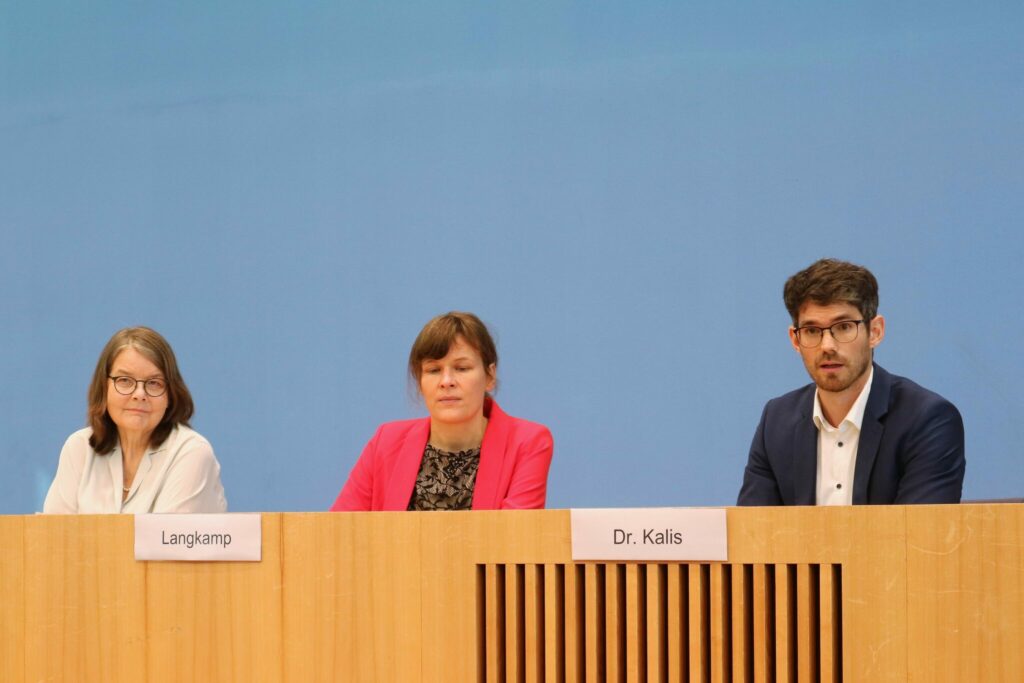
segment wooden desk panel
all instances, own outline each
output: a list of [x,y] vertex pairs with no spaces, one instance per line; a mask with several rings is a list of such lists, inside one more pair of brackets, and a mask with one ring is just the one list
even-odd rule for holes
[[1024,680],[1024,662],[1017,646],[1024,638],[1024,505],[757,509],[729,508],[729,564],[573,565],[568,511],[454,513],[264,514],[262,563],[138,563],[133,560],[133,519],[127,516],[0,516],[0,672],[1,680],[152,681],[195,680],[242,681],[468,681],[521,671],[526,680],[679,679],[694,673],[716,680],[749,680],[769,671],[850,681],[965,680]]

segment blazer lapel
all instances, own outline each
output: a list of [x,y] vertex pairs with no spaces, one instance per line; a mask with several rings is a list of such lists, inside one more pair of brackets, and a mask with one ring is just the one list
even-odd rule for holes
[[868,488],[871,474],[877,455],[884,427],[881,420],[887,413],[891,386],[891,375],[875,364],[871,391],[869,395],[862,423],[856,458],[852,504],[868,504]]
[[818,432],[813,420],[813,409],[815,393],[812,385],[808,398],[803,401],[796,423],[793,427],[794,440],[793,477],[793,505],[816,505],[817,467],[817,446]]
[[406,434],[399,447],[399,452],[389,482],[383,502],[383,510],[403,511],[407,509],[409,504],[430,432],[429,427],[430,422],[429,418],[424,418],[416,423]]
[[499,507],[498,492],[506,459],[507,443],[509,439],[509,420],[493,399],[487,399],[490,409],[487,426],[481,448],[480,461],[474,488],[472,503],[472,509],[477,510],[497,509]]

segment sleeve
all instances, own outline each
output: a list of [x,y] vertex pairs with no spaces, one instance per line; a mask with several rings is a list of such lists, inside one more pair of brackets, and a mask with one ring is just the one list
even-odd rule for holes
[[366,445],[349,475],[348,479],[331,507],[329,511],[370,511],[372,507],[375,463],[376,459],[376,447],[383,429],[383,424]]
[[543,509],[545,505],[548,473],[553,455],[553,439],[549,430],[544,426],[537,433],[521,445],[506,497],[500,503],[500,509]]
[[83,437],[82,433],[76,432],[67,439],[60,453],[56,474],[45,499],[43,512],[47,514],[78,514],[78,491],[81,481],[85,458],[89,449],[88,439]]
[[738,496],[737,505],[744,506],[769,506],[782,505],[783,501],[775,475],[768,459],[764,435],[768,409],[766,404],[752,441],[744,474],[742,486]]
[[961,415],[953,404],[943,400],[931,407],[907,442],[902,458],[903,467],[894,504],[953,504],[960,503],[966,464],[964,427]]
[[222,513],[227,511],[227,505],[220,477],[220,467],[210,443],[197,435],[181,444],[174,456],[174,461],[170,466],[164,483],[153,504],[152,513]]

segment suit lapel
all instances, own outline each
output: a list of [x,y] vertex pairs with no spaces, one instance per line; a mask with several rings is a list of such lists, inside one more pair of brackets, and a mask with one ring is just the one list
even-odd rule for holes
[[884,428],[881,419],[887,414],[891,384],[891,375],[875,364],[871,391],[869,395],[862,422],[855,467],[853,498],[853,504],[868,504],[868,488],[871,474],[877,455]]
[[383,510],[406,510],[409,504],[430,432],[429,428],[430,422],[429,417],[417,422],[406,434],[399,448],[399,453],[392,473],[389,479],[389,483],[383,503]]
[[794,440],[793,505],[816,505],[817,468],[817,450],[818,432],[813,420],[813,406],[816,395],[812,384],[808,397],[803,400],[796,422],[793,427]]
[[505,461],[506,448],[509,437],[509,421],[498,405],[493,400],[487,399],[490,409],[487,426],[481,448],[480,461],[472,501],[472,509],[495,509],[499,508],[498,490]]

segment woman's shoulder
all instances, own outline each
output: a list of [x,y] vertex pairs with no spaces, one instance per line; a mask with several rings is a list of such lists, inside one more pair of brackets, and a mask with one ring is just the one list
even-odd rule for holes
[[62,452],[73,453],[83,458],[88,455],[96,455],[90,442],[93,432],[91,427],[85,427],[74,432],[68,436],[64,444]]
[[414,418],[387,422],[380,424],[374,435],[374,439],[383,439],[385,440],[403,438],[409,434],[424,430],[429,430],[429,418]]
[[67,438],[65,443],[66,445],[79,444],[84,444],[88,445],[90,437],[92,436],[92,431],[91,427],[85,427],[70,434]]
[[491,419],[506,423],[513,426],[518,430],[544,432],[550,431],[547,427],[540,423],[526,419],[509,415],[501,409],[497,402],[493,402],[491,406]]
[[62,456],[67,457],[74,457],[81,460],[94,452],[89,441],[92,435],[92,429],[89,427],[85,427],[74,432],[67,437],[61,452]]
[[206,438],[196,431],[187,426],[179,424],[171,431],[162,447],[177,452],[196,452],[203,456],[213,457],[213,449],[211,444]]

